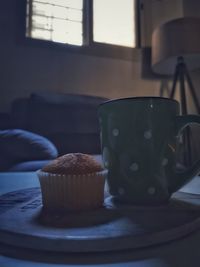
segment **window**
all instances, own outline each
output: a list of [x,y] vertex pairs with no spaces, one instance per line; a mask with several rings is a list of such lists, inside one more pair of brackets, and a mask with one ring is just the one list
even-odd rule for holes
[[134,0],[93,0],[93,35],[94,41],[103,43],[107,43],[117,45],[132,47],[136,47],[135,36],[135,27]]
[[54,43],[61,43],[70,46],[84,48],[100,47],[102,45],[111,49],[114,47],[125,48],[132,48],[136,47],[137,34],[136,25],[137,18],[136,5],[137,0],[27,0],[26,5],[26,37],[37,40],[42,40]]
[[42,39],[51,41],[76,45],[83,45],[83,0],[27,0],[27,9],[26,32],[26,36],[37,39]]

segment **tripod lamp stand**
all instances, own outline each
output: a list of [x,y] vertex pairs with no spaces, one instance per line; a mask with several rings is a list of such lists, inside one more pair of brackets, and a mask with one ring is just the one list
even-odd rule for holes
[[[181,113],[184,115],[188,113],[187,95],[187,89],[190,94],[193,102],[198,113],[200,114],[200,105],[189,72],[200,68],[200,18],[187,17],[183,17],[168,22],[161,25],[154,30],[152,37],[152,69],[155,73],[167,75],[173,77],[172,88],[170,94],[170,98],[174,98],[178,83],[179,85]],[[191,146],[190,129],[188,126],[183,136],[183,140],[186,150],[184,162],[186,166],[191,164]]]

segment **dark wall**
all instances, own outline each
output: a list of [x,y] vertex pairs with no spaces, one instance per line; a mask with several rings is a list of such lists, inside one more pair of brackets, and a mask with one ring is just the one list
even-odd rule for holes
[[50,91],[78,93],[104,96],[109,98],[141,95],[155,95],[158,91],[159,83],[141,79],[140,60],[136,59],[131,61],[78,54],[69,52],[64,49],[55,49],[30,45],[18,40],[20,31],[18,23],[20,17],[20,13],[18,7],[20,0],[2,0],[0,12],[0,34],[1,38],[0,45],[0,57],[1,61],[0,68],[0,90],[1,94],[0,101],[0,111],[5,111],[9,109],[11,101],[17,97],[27,96],[34,91]]

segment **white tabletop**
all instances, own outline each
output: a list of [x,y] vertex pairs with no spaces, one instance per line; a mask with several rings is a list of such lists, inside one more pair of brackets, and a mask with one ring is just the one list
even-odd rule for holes
[[[0,244],[0,250],[1,254],[0,259],[0,266],[3,267],[40,267],[60,267],[64,266],[71,267],[89,266],[92,267],[96,266],[101,267],[116,267],[120,266],[127,267],[169,267],[167,266],[176,267],[196,267],[200,266],[200,255],[199,251],[200,247],[200,231],[197,231],[181,239],[157,246],[153,246],[148,248],[119,252],[96,253],[84,254],[78,254],[80,253],[72,254],[63,253],[61,254],[40,252],[14,248]],[[9,172],[11,173],[0,173],[0,195],[11,191],[38,186],[40,186],[36,175],[34,172],[16,173]],[[200,194],[200,177],[196,177],[180,190],[191,193]]]

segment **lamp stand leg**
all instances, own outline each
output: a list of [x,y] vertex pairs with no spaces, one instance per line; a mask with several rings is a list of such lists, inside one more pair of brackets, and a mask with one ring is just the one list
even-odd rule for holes
[[[180,83],[180,88],[181,106],[181,112],[184,116],[185,115],[188,113],[187,110],[186,98],[185,89],[185,65],[182,61],[179,65]],[[185,134],[183,136],[183,142],[185,145],[186,151],[184,154],[184,163],[189,166],[190,166],[191,162],[191,149],[190,134],[191,136],[190,128],[188,125],[185,130]]]
[[179,67],[177,64],[176,68],[173,80],[172,90],[170,94],[170,98],[172,98],[173,100],[174,97],[176,86],[179,74]]
[[[194,85],[193,87],[192,81],[189,75],[189,73],[183,58],[179,56],[174,76],[172,88],[170,95],[170,98],[174,98],[176,87],[177,82],[179,79],[180,85],[180,94],[181,110],[181,114],[186,115],[187,113],[186,93],[185,92],[185,81],[187,81],[189,89],[191,93],[192,98],[198,113],[199,115],[200,113],[200,106],[198,100],[198,98],[195,92]],[[186,166],[190,166],[191,164],[191,157],[192,159],[191,150],[191,130],[189,126],[187,126],[183,135],[183,144],[185,145],[184,162]]]

